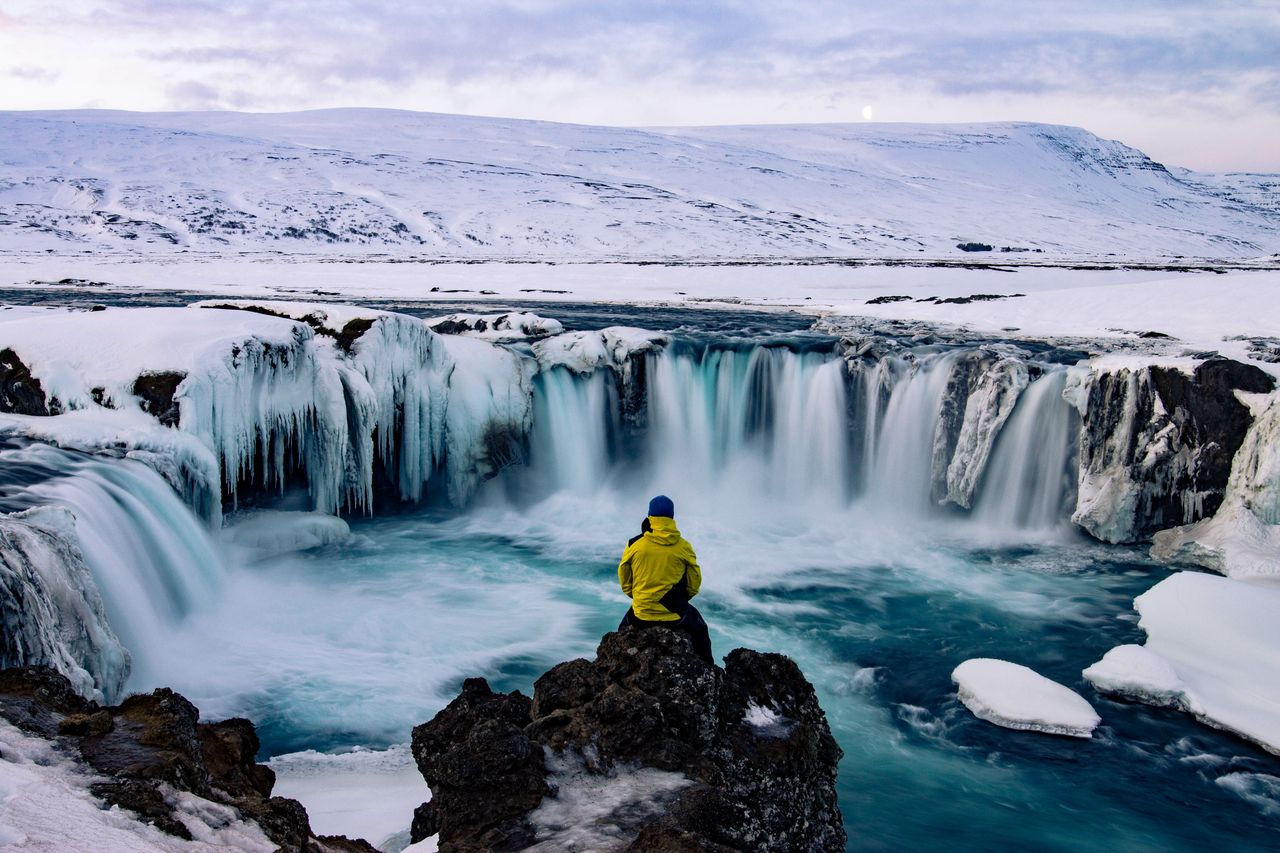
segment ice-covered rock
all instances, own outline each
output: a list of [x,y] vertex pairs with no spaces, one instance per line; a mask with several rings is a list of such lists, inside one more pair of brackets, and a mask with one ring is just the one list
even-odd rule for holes
[[1261,411],[1234,457],[1231,473],[1222,505],[1213,516],[1193,524],[1155,533],[1151,552],[1153,558],[1165,562],[1199,565],[1235,578],[1280,577],[1280,400],[1271,395],[1260,402]]
[[978,718],[1006,728],[1088,738],[1101,720],[1088,701],[1072,690],[1021,665],[997,659],[977,658],[968,660],[956,667],[951,678],[957,684],[960,701]]
[[[518,459],[531,422],[533,359],[491,343],[435,335],[422,320],[405,315],[341,305],[240,300],[207,302],[180,309],[122,309],[34,318],[0,328],[10,380],[0,406],[32,414],[4,414],[0,428],[79,449],[131,452],[167,477],[211,522],[217,522],[221,494],[234,501],[240,487],[275,488],[301,473],[318,512],[371,511],[376,470],[381,467],[401,500],[419,501],[429,481],[443,470],[449,499],[464,502],[482,479]],[[621,337],[613,349],[626,353]]]
[[[819,851],[843,850],[846,841],[833,786],[840,753],[811,686],[789,658],[739,649],[729,654],[723,671],[694,656],[687,637],[662,628],[606,634],[593,661],[581,659],[559,664],[537,680],[533,701],[518,693],[494,694],[483,679],[468,679],[458,697],[432,720],[414,729],[412,749],[434,797],[415,814],[414,840],[438,835],[441,849],[591,849]],[[764,707],[773,714],[767,725],[758,725]]]
[[1134,605],[1148,638],[1140,654],[1132,645],[1114,649],[1084,673],[1101,690],[1156,704],[1176,704],[1204,722],[1256,742],[1271,752],[1280,753],[1280,633],[1276,627],[1276,614],[1280,612],[1280,585],[1273,581],[1236,580],[1197,572],[1177,572],[1134,600]]
[[109,624],[102,598],[81,551],[70,511],[57,507],[40,507],[0,516],[0,667],[39,665],[50,666],[67,678],[77,694],[99,700],[120,695],[130,671],[130,656]]
[[350,527],[343,519],[322,513],[260,510],[240,513],[227,518],[222,538],[234,546],[250,552],[254,558],[263,558],[291,552],[311,549],[345,541],[351,537]]
[[1214,514],[1223,501],[1235,454],[1243,443],[1251,420],[1250,409],[1235,396],[1237,391],[1269,393],[1276,384],[1270,376],[1254,366],[1216,357],[1193,365],[1146,365],[1098,363],[1082,386],[1067,391],[1083,407],[1084,427],[1081,434],[1078,500],[1072,520],[1098,539],[1114,543],[1147,540],[1157,531],[1198,521]]
[[1024,358],[985,351],[980,349],[967,354],[953,365],[943,399],[933,443],[933,497],[935,501],[949,503],[968,509],[972,504],[975,493],[1000,432],[1012,413],[1019,397],[1030,381],[1028,367]]
[[497,314],[457,313],[427,319],[426,323],[435,333],[443,335],[463,335],[496,342],[535,340],[563,333],[564,327],[560,321],[527,312],[508,312]]
[[564,367],[577,374],[588,374],[602,367],[608,367],[620,371],[627,370],[635,356],[657,350],[669,342],[670,335],[637,328],[618,326],[600,330],[564,333],[549,339],[536,342],[532,348],[541,369],[548,370],[557,367]]
[[479,484],[508,466],[524,463],[526,443],[533,417],[532,380],[536,367],[532,360],[508,349],[461,337],[446,337],[441,339],[449,356],[451,367],[447,380],[448,404],[446,413],[444,459],[448,498],[455,504],[465,503]]

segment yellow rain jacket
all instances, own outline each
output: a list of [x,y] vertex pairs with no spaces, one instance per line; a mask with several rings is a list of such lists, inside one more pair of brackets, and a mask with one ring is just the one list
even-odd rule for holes
[[701,573],[693,548],[681,535],[673,519],[664,517],[649,516],[651,529],[626,547],[618,568],[619,579],[623,592],[632,599],[632,610],[637,618],[646,621],[677,621],[681,616],[667,609],[658,601],[687,573],[686,589],[690,599],[699,592],[701,581]]

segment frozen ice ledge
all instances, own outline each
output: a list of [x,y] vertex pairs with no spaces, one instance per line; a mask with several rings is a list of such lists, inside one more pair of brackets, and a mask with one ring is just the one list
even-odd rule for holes
[[[624,373],[631,359],[664,343],[666,336],[629,328],[557,335],[536,345],[537,355],[469,337],[435,334],[425,321],[404,315],[345,306],[273,302],[221,301],[180,308],[117,309],[66,313],[0,324],[0,413],[0,431],[87,451],[126,454],[158,469],[200,515],[216,523],[224,501],[234,503],[244,489],[277,489],[292,481],[306,483],[315,511],[370,513],[377,488],[405,502],[421,500],[431,483],[453,504],[464,504],[480,482],[521,458],[532,420],[533,375],[559,365],[578,372],[606,367]],[[518,322],[491,323],[506,330],[528,328],[533,338],[560,327],[553,321],[537,323],[527,315],[512,315]],[[450,327],[471,332],[478,323],[452,317]]]

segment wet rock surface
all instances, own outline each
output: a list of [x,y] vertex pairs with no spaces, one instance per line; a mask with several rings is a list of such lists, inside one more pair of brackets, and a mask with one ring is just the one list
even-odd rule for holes
[[1081,503],[1072,519],[1095,537],[1113,543],[1149,540],[1154,532],[1211,517],[1222,503],[1234,459],[1254,418],[1234,392],[1265,393],[1274,389],[1274,380],[1259,368],[1224,358],[1212,358],[1197,365],[1190,373],[1173,368],[1154,366],[1097,373],[1088,384],[1085,416],[1080,445]]
[[128,697],[118,705],[105,707],[79,696],[66,678],[48,667],[22,667],[0,671],[0,715],[24,731],[57,741],[69,756],[81,761],[102,778],[89,790],[107,803],[136,813],[139,819],[175,836],[190,839],[190,832],[174,813],[171,791],[187,792],[235,808],[244,819],[255,822],[280,850],[299,853],[334,853],[338,851],[374,851],[365,841],[313,836],[305,809],[295,800],[270,796],[276,778],[270,769],[254,762],[260,744],[252,723],[241,718],[206,724],[199,722],[199,711],[187,699],[167,688]]
[[742,850],[810,851],[843,850],[846,838],[835,794],[836,767],[841,756],[812,687],[791,659],[739,648],[727,656],[724,669],[710,666],[694,655],[685,635],[657,628],[606,634],[593,661],[579,659],[557,665],[537,680],[533,696],[494,693],[482,679],[467,680],[460,695],[431,721],[413,729],[413,754],[434,798],[416,813],[412,838],[419,840],[437,832],[442,853],[557,847],[537,813],[579,782],[547,769],[571,764],[593,784],[625,786],[644,772],[676,780],[660,814],[625,802],[594,821],[609,824],[609,844],[596,849],[711,851]]

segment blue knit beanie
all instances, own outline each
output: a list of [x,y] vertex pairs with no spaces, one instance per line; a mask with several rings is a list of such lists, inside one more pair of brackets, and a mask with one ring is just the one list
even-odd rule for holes
[[668,497],[664,495],[660,495],[651,499],[648,509],[648,515],[652,517],[661,517],[674,518],[674,505],[672,500]]

